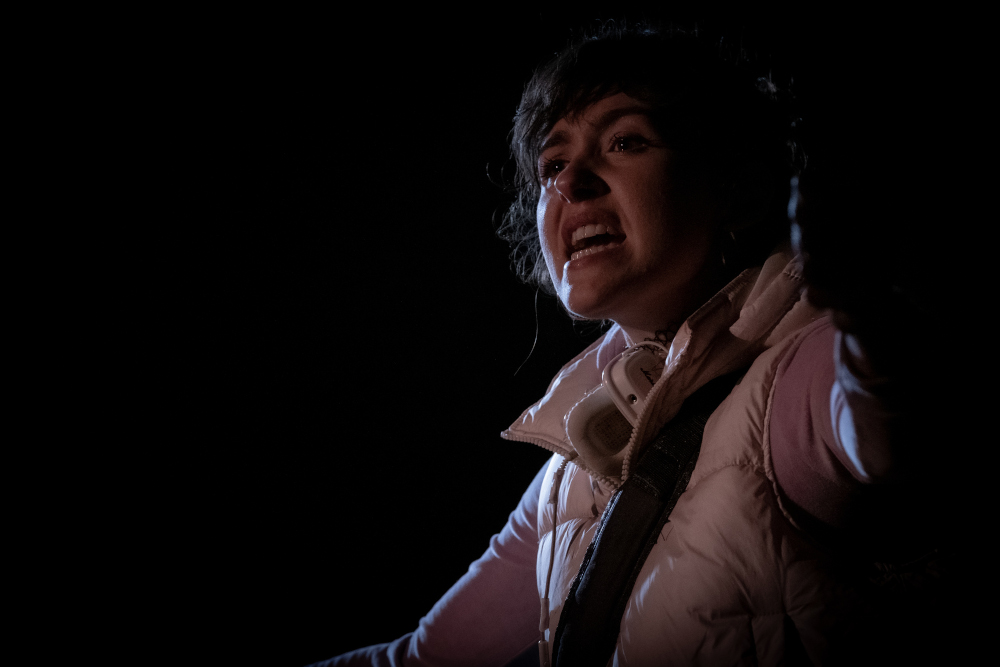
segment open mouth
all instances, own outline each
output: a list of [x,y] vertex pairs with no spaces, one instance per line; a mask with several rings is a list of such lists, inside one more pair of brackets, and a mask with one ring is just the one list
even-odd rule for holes
[[625,236],[620,234],[603,224],[588,224],[580,227],[573,231],[571,238],[570,257],[571,261],[616,247],[624,240]]

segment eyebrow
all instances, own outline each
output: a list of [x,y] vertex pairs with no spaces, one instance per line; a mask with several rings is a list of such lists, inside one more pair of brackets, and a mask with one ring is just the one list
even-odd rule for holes
[[539,154],[540,154],[551,148],[563,145],[569,142],[569,134],[564,131],[559,131],[549,135],[542,144],[539,150]]
[[[600,116],[595,124],[600,131],[623,117],[631,115],[637,115],[650,116],[651,110],[648,106],[636,105],[619,107],[608,110]],[[563,131],[558,131],[548,136],[542,144],[539,151],[539,155],[548,149],[566,144],[570,141],[570,133]]]

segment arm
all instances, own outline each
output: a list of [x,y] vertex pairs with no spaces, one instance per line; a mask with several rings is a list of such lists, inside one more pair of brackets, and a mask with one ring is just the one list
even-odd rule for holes
[[829,529],[850,529],[858,527],[858,518],[873,510],[874,496],[871,489],[892,479],[894,452],[898,438],[894,426],[900,418],[880,393],[890,383],[881,376],[863,374],[858,367],[866,358],[857,356],[846,346],[844,334],[826,317],[809,326],[781,363],[776,376],[769,436],[775,475],[783,493],[795,509],[808,515],[803,522],[814,532]]
[[[907,271],[889,261],[893,238],[867,229],[875,224],[858,214],[867,210],[863,198],[852,200],[857,184],[839,182],[840,175],[827,173],[822,180],[806,181],[794,196],[792,236],[802,257],[809,301],[820,308],[829,308],[829,316],[807,328],[780,365],[776,376],[770,433],[772,457],[777,480],[794,514],[805,515],[800,523],[818,537],[842,539],[846,533],[866,533],[864,540],[902,528],[921,510],[910,501],[920,485],[912,482],[928,472],[928,431],[937,427],[928,390],[937,370],[922,362],[927,336],[918,324],[928,318],[912,295],[920,292],[904,288]],[[856,206],[854,222],[840,222],[851,212],[849,204]],[[919,253],[912,256],[913,267],[919,266]]]
[[447,592],[421,620],[417,630],[389,643],[368,647],[318,663],[312,667],[354,667],[369,666],[384,667],[437,665],[504,665],[538,639],[538,621],[539,599],[535,574],[538,539],[537,523],[539,494],[547,463],[535,477],[500,533],[491,538],[489,548]]

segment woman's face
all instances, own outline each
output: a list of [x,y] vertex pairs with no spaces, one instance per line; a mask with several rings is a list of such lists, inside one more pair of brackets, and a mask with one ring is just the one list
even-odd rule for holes
[[597,101],[578,115],[560,119],[544,141],[538,164],[541,192],[537,207],[537,220],[544,257],[559,298],[569,311],[587,319],[611,319],[624,326],[650,331],[676,326],[711,294],[705,292],[706,283],[711,281],[712,271],[706,271],[718,225],[714,223],[713,208],[699,183],[681,172],[677,154],[663,144],[649,116],[649,106],[621,93]]

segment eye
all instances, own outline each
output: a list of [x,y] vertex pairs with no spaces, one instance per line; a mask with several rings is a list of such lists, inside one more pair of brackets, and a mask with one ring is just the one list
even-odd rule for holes
[[543,158],[542,157],[539,162],[539,175],[542,180],[552,177],[565,169],[565,161],[558,159]]
[[617,134],[612,138],[611,145],[611,152],[618,152],[635,151],[640,150],[650,145],[650,141],[641,135],[635,134]]

